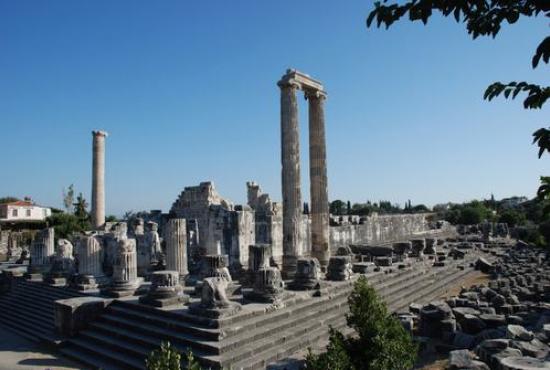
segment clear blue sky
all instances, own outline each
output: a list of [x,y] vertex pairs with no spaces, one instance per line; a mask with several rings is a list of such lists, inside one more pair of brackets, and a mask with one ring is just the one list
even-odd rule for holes
[[[279,91],[275,83],[288,67],[297,68],[323,81],[329,94],[326,107],[329,188],[330,198],[357,201],[384,199],[402,203],[409,199],[416,203],[456,202],[494,195],[498,198],[514,195],[533,196],[541,174],[549,175],[550,157],[537,159],[536,148],[530,145],[532,131],[548,124],[548,110],[525,112],[519,102],[496,101],[489,104],[481,99],[486,86],[495,81],[525,80],[548,83],[546,64],[533,72],[529,61],[538,43],[549,31],[545,19],[524,20],[503,30],[497,38],[472,41],[461,25],[449,20],[436,19],[427,26],[403,22],[388,30],[366,29],[365,20],[373,1],[222,1],[73,1],[0,1],[0,136],[1,158],[0,195],[31,196],[39,203],[61,207],[61,189],[72,183],[89,199],[91,180],[91,129],[108,130],[106,183],[107,213],[119,215],[127,210],[156,209],[167,211],[183,187],[212,179],[222,195],[238,203],[246,200],[245,181],[256,180],[275,200],[280,200],[280,152]],[[302,137],[302,179],[305,199],[309,196],[307,145],[307,104],[300,98]]]

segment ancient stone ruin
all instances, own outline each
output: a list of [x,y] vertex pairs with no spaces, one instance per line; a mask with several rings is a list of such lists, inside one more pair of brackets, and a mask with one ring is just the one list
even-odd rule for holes
[[[403,313],[414,301],[429,303],[456,282],[473,275],[476,266],[489,272],[500,271],[507,278],[495,286],[465,291],[454,301],[414,307],[402,320],[413,331],[417,323],[426,336],[436,336],[449,342],[467,342],[471,349],[478,343],[456,333],[473,336],[477,329],[507,324],[508,347],[523,352],[545,348],[516,326],[525,324],[528,315],[513,315],[528,306],[521,299],[547,293],[545,269],[527,263],[534,255],[506,254],[511,243],[504,226],[478,228],[475,241],[466,237],[451,226],[431,223],[428,214],[333,216],[329,214],[324,105],[327,95],[321,82],[303,73],[291,69],[278,81],[281,97],[282,203],[275,202],[253,180],[246,184],[247,204],[238,205],[223,197],[209,180],[183,189],[167,213],[156,212],[154,217],[145,216],[121,222],[105,222],[105,131],[93,131],[93,153],[92,210],[93,230],[56,241],[52,227],[39,232],[30,247],[30,261],[5,263],[0,284],[0,323],[34,339],[54,344],[60,353],[82,363],[85,368],[120,369],[144,369],[144,359],[166,339],[181,351],[190,349],[205,368],[259,369],[327,339],[329,326],[351,333],[346,325],[347,299],[356,280],[363,274],[395,313]],[[310,213],[302,212],[297,92],[302,90],[309,104]],[[514,258],[526,263],[520,272],[507,265]],[[505,345],[489,344],[487,348]]]

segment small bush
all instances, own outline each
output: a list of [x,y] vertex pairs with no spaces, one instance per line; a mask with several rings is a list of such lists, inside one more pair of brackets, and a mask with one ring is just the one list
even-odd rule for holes
[[407,370],[412,368],[416,359],[417,347],[409,333],[405,330],[397,319],[390,315],[386,305],[378,296],[374,288],[369,285],[366,278],[362,276],[355,284],[352,292],[348,300],[350,307],[350,312],[347,318],[347,324],[357,332],[358,336],[347,339],[338,331],[331,329],[329,343],[326,352],[319,355],[313,355],[310,351],[307,357],[306,364],[307,369],[322,370],[336,369],[341,370],[358,370],[362,369],[375,370]]

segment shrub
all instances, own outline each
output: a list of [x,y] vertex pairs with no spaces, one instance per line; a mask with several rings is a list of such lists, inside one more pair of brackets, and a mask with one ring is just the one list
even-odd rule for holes
[[146,360],[146,370],[180,370],[181,368],[180,361],[181,363],[181,356],[179,352],[171,346],[170,342],[162,342],[160,348],[151,352],[149,356]]
[[390,315],[386,305],[377,294],[374,288],[369,285],[366,278],[363,276],[358,279],[348,300],[351,312],[347,315],[347,324],[357,332],[358,336],[347,339],[339,332],[331,329],[330,334],[329,344],[325,353],[318,355],[314,355],[309,352],[306,362],[307,369],[324,370],[333,369],[352,370],[356,369],[383,370],[406,370],[412,368],[416,359],[417,348],[410,334],[405,330],[397,319]]

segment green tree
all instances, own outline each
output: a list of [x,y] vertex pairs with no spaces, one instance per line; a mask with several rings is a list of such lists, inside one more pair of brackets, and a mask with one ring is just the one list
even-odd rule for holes
[[485,215],[482,209],[478,207],[467,206],[462,209],[458,218],[457,223],[461,224],[470,225],[477,224],[481,223],[484,219]]
[[79,193],[79,194],[74,205],[74,213],[77,218],[82,219],[88,219],[89,215],[87,211],[88,205],[82,193]]
[[356,331],[357,335],[350,338],[345,338],[337,331],[331,331],[329,345],[326,353],[316,356],[309,353],[306,364],[308,369],[325,370],[336,368],[350,370],[354,369],[377,370],[409,370],[414,364],[416,359],[417,347],[411,336],[402,326],[399,321],[390,314],[385,303],[380,298],[373,287],[369,285],[365,277],[361,276],[355,284],[352,292],[348,300],[351,312],[347,315],[347,324]]
[[5,197],[1,197],[0,200],[0,204],[15,202],[20,200],[19,198],[11,196],[7,196]]
[[309,348],[306,358],[307,370],[348,370],[355,369],[347,352],[347,342],[344,336],[338,331],[330,327],[329,330],[329,343],[326,351],[318,355],[313,354]]
[[514,227],[523,224],[526,220],[526,218],[524,214],[520,212],[515,210],[509,209],[510,210],[505,210],[499,215],[498,222],[505,223],[509,225],[507,226]]
[[346,205],[343,201],[339,200],[335,200],[331,202],[330,205],[329,209],[331,214],[336,215],[345,215]]
[[[435,11],[446,17],[453,17],[458,22],[464,22],[468,33],[475,39],[480,36],[489,36],[496,37],[504,24],[514,24],[522,17],[532,18],[542,14],[550,18],[550,1],[546,0],[409,0],[402,3],[388,3],[388,0],[376,1],[374,10],[372,10],[367,19],[367,28],[375,22],[378,27],[385,25],[387,29],[396,22],[407,16],[410,21],[421,21],[426,24]],[[550,86],[541,86],[533,83],[512,81],[508,83],[494,82],[486,90],[483,98],[490,101],[496,97],[502,95],[507,98],[515,99],[520,93],[524,95],[523,105],[525,109],[541,109],[550,97]],[[541,60],[548,64],[550,60],[550,35],[542,40],[534,53],[531,62],[533,68],[537,68]],[[542,128],[533,133],[533,142],[539,146],[539,159],[547,150],[550,154],[550,129]]]
[[108,222],[117,222],[118,220],[116,216],[112,215],[108,215],[107,217],[106,215],[105,221]]
[[69,238],[74,233],[80,233],[91,229],[91,225],[87,219],[81,219],[73,214],[66,213],[60,212],[62,213],[54,213],[46,219],[48,226],[54,227],[56,240],[58,238]]

